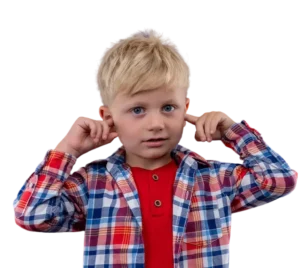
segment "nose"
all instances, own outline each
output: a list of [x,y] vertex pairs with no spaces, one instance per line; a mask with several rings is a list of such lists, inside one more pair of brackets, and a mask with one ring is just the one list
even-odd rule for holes
[[164,126],[164,120],[163,116],[159,115],[161,114],[156,113],[155,114],[149,115],[149,120],[147,121],[147,125],[148,129],[162,129]]

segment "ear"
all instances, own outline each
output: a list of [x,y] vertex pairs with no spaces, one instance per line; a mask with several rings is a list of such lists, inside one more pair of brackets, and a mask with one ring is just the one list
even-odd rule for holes
[[[190,99],[188,98],[186,98],[186,102],[185,113],[187,112],[190,102]],[[186,126],[186,121],[184,121],[184,126]]]
[[[103,120],[104,121],[112,118],[112,114],[110,110],[107,106],[101,106],[99,109],[99,113],[101,117]],[[112,123],[115,125],[113,125],[111,130],[114,132],[117,132],[117,125],[116,127],[115,122]]]
[[188,98],[186,98],[186,104],[185,111],[187,111],[190,103],[190,99]]
[[109,109],[105,104],[104,106],[100,106],[99,111],[99,113],[102,119],[105,120],[106,120],[111,117],[111,114]]

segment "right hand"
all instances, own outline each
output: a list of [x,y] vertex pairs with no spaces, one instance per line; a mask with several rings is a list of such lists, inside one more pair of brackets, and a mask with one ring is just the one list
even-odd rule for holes
[[[113,118],[106,121],[98,120],[94,120],[89,118],[83,117],[79,117],[75,122],[67,134],[61,142],[62,148],[68,148],[64,150],[68,150],[73,153],[77,157],[78,157],[87,152],[104,145],[112,142],[118,135],[115,129]],[[104,139],[104,135],[108,135],[106,139]],[[59,151],[59,146],[57,146]]]

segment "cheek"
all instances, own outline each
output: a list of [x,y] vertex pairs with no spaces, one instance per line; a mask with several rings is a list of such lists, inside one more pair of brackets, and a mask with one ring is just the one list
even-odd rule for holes
[[182,119],[184,118],[178,118],[178,120],[176,120],[176,124],[177,128],[182,128],[186,125],[186,121],[184,120]]
[[[120,136],[124,139],[128,140],[132,138],[133,137],[138,137],[140,134],[138,130],[132,127],[132,126],[132,124],[125,124],[123,123],[121,127],[119,124],[118,129],[118,133],[120,133]],[[131,126],[131,127],[127,127],[130,126]]]

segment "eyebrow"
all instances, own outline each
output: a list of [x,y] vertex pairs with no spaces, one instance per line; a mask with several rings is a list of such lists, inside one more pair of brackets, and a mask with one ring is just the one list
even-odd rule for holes
[[[146,106],[149,104],[146,102],[140,101],[136,101],[128,105],[130,106],[141,105]],[[177,102],[173,99],[169,99],[163,102],[164,103],[175,103]]]

